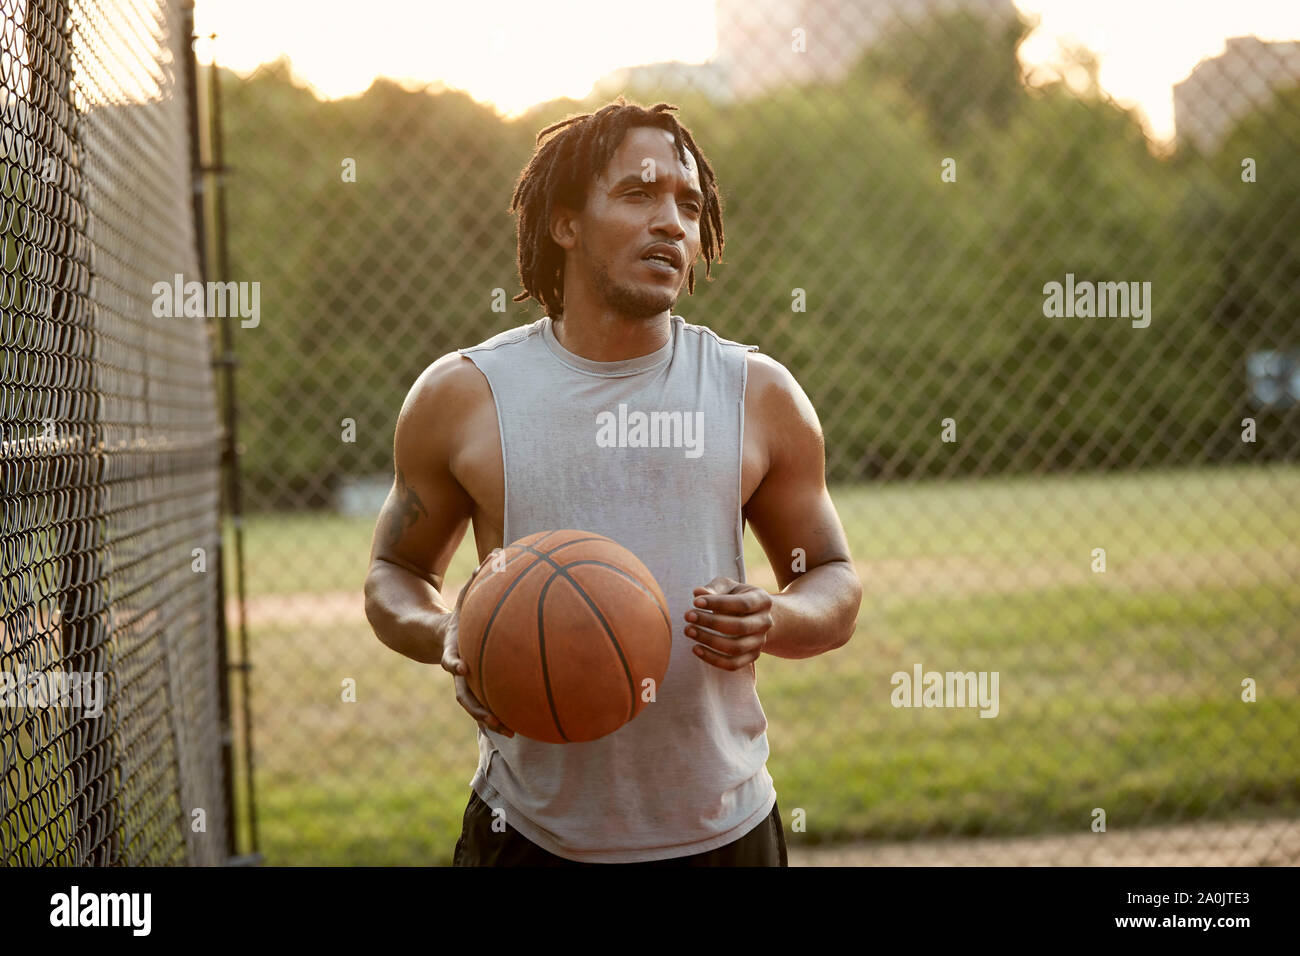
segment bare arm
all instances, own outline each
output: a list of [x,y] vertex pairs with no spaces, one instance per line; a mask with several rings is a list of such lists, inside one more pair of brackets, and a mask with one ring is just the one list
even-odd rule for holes
[[365,613],[378,638],[392,649],[423,663],[440,664],[451,609],[440,593],[446,569],[470,522],[474,502],[451,473],[449,463],[459,440],[458,427],[464,419],[469,396],[463,386],[466,360],[454,352],[429,365],[412,387],[399,414],[394,441],[395,480],[376,525],[365,589]]
[[[863,590],[853,565],[844,531],[825,484],[825,448],[822,430],[814,407],[790,372],[769,357],[755,355],[750,357],[750,385],[766,433],[770,460],[767,473],[745,507],[745,515],[768,558],[782,590],[771,598],[772,625],[762,652],[784,658],[808,658],[846,644],[854,632]],[[803,572],[794,569],[801,552]]]
[[756,586],[721,577],[694,589],[694,607],[686,612],[685,634],[699,643],[692,649],[704,662],[728,671],[750,666],[763,653],[786,658],[808,658],[842,646],[852,637],[863,592],[849,553],[846,537],[824,482],[824,441],[816,412],[800,386],[785,368],[770,358],[756,354],[748,357],[748,381],[745,401],[746,421],[759,429],[766,456],[763,478],[743,511],[768,557],[782,590],[776,595]]

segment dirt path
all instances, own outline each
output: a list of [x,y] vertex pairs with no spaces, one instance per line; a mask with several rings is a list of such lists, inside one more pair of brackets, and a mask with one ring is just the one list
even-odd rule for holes
[[1213,866],[1300,865],[1300,820],[1267,820],[1225,823],[1203,823],[1045,837],[977,838],[908,842],[886,842],[840,845],[830,847],[790,848],[790,866],[1052,866]]
[[[1120,566],[1112,555],[1110,569],[1104,575],[1091,572],[1086,561],[1041,563],[1023,567],[1001,563],[992,558],[955,556],[859,561],[855,565],[864,587],[866,602],[887,597],[912,596],[952,597],[1017,593],[1061,586],[1094,586],[1104,590],[1175,591],[1209,585],[1235,586],[1295,580],[1295,569],[1300,567],[1300,545],[1272,551],[1254,551],[1207,556],[1157,555]],[[365,619],[362,592],[357,591],[264,595],[248,599],[249,622],[256,625],[300,624],[306,628]],[[776,592],[776,578],[766,565],[751,570],[749,582]],[[443,596],[454,605],[460,589],[460,584]],[[228,618],[235,622],[236,606],[233,600],[228,603]]]
[[[1092,865],[1097,866],[1300,865],[1300,819],[1250,822],[1204,823],[1046,837],[972,838],[901,842],[879,842],[790,849],[792,866],[885,866]],[[862,561],[856,564],[869,601],[894,596],[949,596],[1014,593],[1064,585],[1093,585],[1103,589],[1176,591],[1206,585],[1228,586],[1291,580],[1300,564],[1300,546],[1274,551],[1199,557],[1160,555],[1094,576],[1084,561],[1016,567],[985,558],[960,556]],[[365,620],[363,595],[360,590],[259,596],[247,602],[250,624],[322,630]],[[776,579],[765,565],[750,572],[752,583],[776,591]],[[443,596],[454,605],[459,587]],[[227,611],[234,623],[236,610],[232,600]]]

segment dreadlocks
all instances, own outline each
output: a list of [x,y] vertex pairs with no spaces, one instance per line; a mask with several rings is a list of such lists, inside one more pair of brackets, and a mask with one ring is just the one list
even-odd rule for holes
[[[685,166],[687,149],[693,155],[705,200],[701,224],[701,247],[709,277],[711,263],[721,255],[724,240],[721,207],[712,168],[695,143],[690,132],[669,113],[678,107],[661,102],[648,109],[625,102],[622,96],[595,113],[575,116],[545,128],[537,136],[538,148],[517,182],[509,211],[519,211],[517,265],[524,290],[512,300],[538,299],[553,319],[563,316],[564,251],[550,236],[550,218],[557,203],[578,211],[585,208],[588,185],[604,170],[630,127],[654,126],[673,133],[679,158]],[[688,273],[688,293],[694,293],[694,266]],[[562,130],[543,144],[543,138]]]

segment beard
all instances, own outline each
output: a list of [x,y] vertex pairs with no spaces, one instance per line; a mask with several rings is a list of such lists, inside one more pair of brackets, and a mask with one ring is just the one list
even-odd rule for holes
[[653,288],[641,285],[621,284],[611,278],[604,262],[595,264],[593,275],[596,290],[610,310],[634,319],[649,319],[671,309],[677,299],[676,291],[665,288]]

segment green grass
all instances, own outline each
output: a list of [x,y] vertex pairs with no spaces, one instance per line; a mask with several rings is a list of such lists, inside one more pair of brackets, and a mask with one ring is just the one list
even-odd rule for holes
[[[12,736],[13,749],[6,757],[6,764],[13,765],[6,778],[15,786],[11,796],[17,804],[27,804],[27,811],[5,815],[0,834],[7,855],[13,854],[9,865],[33,866],[46,865],[76,866],[77,860],[71,836],[76,830],[75,815],[71,808],[56,809],[52,804],[52,795],[74,792],[77,783],[67,753],[66,727],[56,728],[52,733],[36,719],[29,718],[27,722],[15,724]],[[33,739],[31,726],[42,726],[42,733]]]
[[[1093,807],[1104,807],[1111,828],[1179,821],[1296,814],[1300,794],[1300,565],[1268,560],[1300,542],[1300,469],[1265,468],[1185,474],[951,484],[930,487],[837,489],[833,493],[859,559],[869,570],[901,557],[917,560],[908,573],[930,575],[897,594],[871,580],[853,641],[830,654],[799,661],[765,658],[758,667],[758,690],[769,721],[770,767],[784,812],[806,811],[807,833],[788,835],[792,845],[868,837],[1087,831]],[[262,847],[271,863],[447,863],[456,841],[476,759],[475,726],[454,701],[446,675],[386,650],[359,614],[258,622],[255,609],[250,631]],[[248,520],[250,562],[264,585],[300,591],[304,566],[320,592],[360,586],[369,542],[369,522],[278,517]],[[916,663],[930,670],[998,670],[1000,715],[985,720],[974,710],[893,708],[890,675]],[[961,593],[923,559],[955,556],[972,570],[1081,562],[1079,576],[1007,590],[969,585]],[[1149,580],[1133,573],[1137,568],[1179,564],[1191,555],[1217,573]],[[474,562],[465,541],[448,577],[462,581]],[[1107,547],[1107,575],[1088,573],[1089,550]],[[1257,680],[1258,702],[1240,701],[1242,678]],[[357,703],[339,700],[344,678],[356,680]],[[751,540],[750,574],[766,563]]]
[[[1300,543],[1300,467],[1279,466],[1073,477],[1033,477],[883,486],[859,485],[831,489],[856,560],[893,559],[941,555],[1087,559],[1093,547],[1106,547],[1109,561],[1130,562],[1148,556],[1266,550]],[[375,519],[349,518],[326,512],[246,515],[244,526],[246,585],[249,596],[360,590],[366,574]],[[477,564],[468,532],[447,571],[449,581],[463,581]],[[745,548],[747,568],[761,567],[767,560],[752,533],[747,530]],[[227,554],[233,551],[230,525],[226,527]]]

